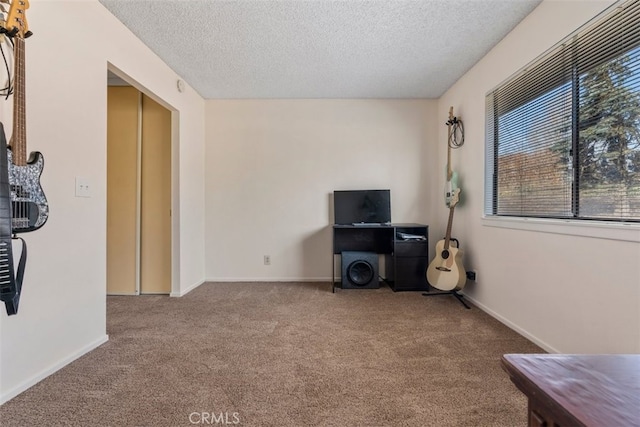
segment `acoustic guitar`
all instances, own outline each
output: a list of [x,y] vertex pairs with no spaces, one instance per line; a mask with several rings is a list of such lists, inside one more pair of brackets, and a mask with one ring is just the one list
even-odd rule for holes
[[[459,248],[459,240],[451,238],[451,231],[455,206],[459,201],[460,189],[458,183],[458,174],[451,169],[451,146],[460,147],[464,141],[455,142],[455,127],[461,126],[461,122],[453,115],[453,107],[450,107],[447,124],[448,128],[447,147],[447,157],[445,191],[445,203],[449,210],[448,224],[445,238],[436,243],[436,255],[427,269],[427,279],[431,286],[443,291],[461,290],[466,282],[466,273],[462,261],[463,252]],[[455,241],[455,247],[450,244]]]
[[[445,238],[437,242],[435,250],[436,255],[428,267],[426,276],[430,285],[435,288],[444,291],[450,291],[461,290],[464,286],[466,282],[466,272],[462,262],[463,252],[460,248],[457,240],[451,238],[451,231],[455,206],[459,200],[460,189],[456,187],[449,199],[450,210]],[[454,246],[450,245],[453,241],[457,244]]]

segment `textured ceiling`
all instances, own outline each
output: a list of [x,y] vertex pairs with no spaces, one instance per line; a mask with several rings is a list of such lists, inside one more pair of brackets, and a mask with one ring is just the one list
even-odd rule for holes
[[518,23],[539,4],[541,0],[315,0],[235,0],[99,0],[103,5],[205,98],[437,98],[478,61]]

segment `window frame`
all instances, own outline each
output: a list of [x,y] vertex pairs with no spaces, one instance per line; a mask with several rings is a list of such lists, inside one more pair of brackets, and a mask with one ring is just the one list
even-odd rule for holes
[[[625,15],[627,7],[637,18],[640,8],[633,9],[634,1],[620,0],[583,26],[549,49],[533,61],[486,93],[485,116],[486,120],[485,151],[485,172],[483,225],[528,230],[534,225],[536,230],[562,234],[573,234],[640,242],[640,218],[605,218],[580,216],[580,201],[579,168],[573,167],[573,187],[571,191],[571,216],[498,214],[498,180],[500,175],[496,173],[498,158],[498,117],[544,95],[535,74],[540,72],[537,67],[548,65],[552,73],[551,77],[542,82],[542,86],[559,79],[558,74],[567,73],[566,69],[559,73],[556,67],[557,56],[580,49],[595,48],[590,43],[586,47],[580,46],[577,41],[582,42],[582,37],[592,43],[595,36],[602,37],[605,30],[607,39],[613,38],[624,31],[616,28],[621,15],[628,22],[630,18]],[[640,46],[634,44],[628,50],[621,48],[611,54],[609,49],[602,46],[595,47],[601,56],[593,59],[594,55],[589,53],[589,66],[585,67],[572,58],[569,67],[570,77],[564,81],[570,84],[571,100],[571,140],[572,158],[577,159],[579,155],[579,109],[580,81],[582,74],[601,64],[606,63]],[[501,115],[494,101],[500,90],[521,79],[537,82],[536,92],[523,94],[519,92],[515,94],[516,102],[509,97],[507,107],[500,105]],[[627,236],[630,230],[637,232]],[[631,30],[635,31],[635,27],[630,25]]]
[[486,214],[481,217],[481,225],[488,227],[533,232],[539,232],[553,234],[585,237],[620,241],[636,243],[640,243],[640,224],[633,222],[618,222],[591,220],[569,219],[545,218],[486,215]]

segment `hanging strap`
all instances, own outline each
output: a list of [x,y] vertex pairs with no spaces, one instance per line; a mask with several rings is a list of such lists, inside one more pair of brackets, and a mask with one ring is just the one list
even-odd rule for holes
[[[13,236],[11,239],[3,239],[0,243],[0,298],[5,304],[6,311],[9,316],[17,314],[26,264],[27,256],[27,249],[26,242],[22,238]],[[14,276],[13,261],[12,240],[20,240],[22,243],[22,248],[17,270]]]
[[[6,140],[2,123],[0,123],[0,301],[4,301],[7,315],[13,315],[17,314],[25,269],[27,256],[27,249],[25,241],[21,238],[12,235],[12,207],[10,199],[10,183],[8,177],[8,170],[7,147]],[[14,270],[13,247],[12,240],[20,240],[22,243],[22,248],[17,270]]]

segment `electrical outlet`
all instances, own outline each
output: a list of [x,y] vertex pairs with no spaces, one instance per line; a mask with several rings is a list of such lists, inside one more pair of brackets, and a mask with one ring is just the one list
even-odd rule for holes
[[271,260],[270,255],[264,255],[264,265],[271,265]]
[[478,278],[476,270],[471,270],[466,272],[467,279],[468,279],[472,281],[477,282],[477,278]]
[[91,197],[91,187],[88,179],[86,178],[77,176],[75,180],[75,197]]

